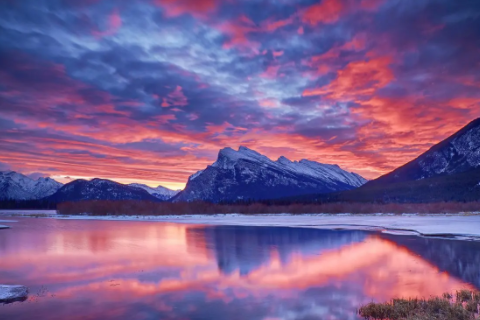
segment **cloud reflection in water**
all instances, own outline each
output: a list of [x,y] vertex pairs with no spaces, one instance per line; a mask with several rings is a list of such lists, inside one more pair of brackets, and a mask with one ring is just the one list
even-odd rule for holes
[[480,244],[457,241],[377,234],[360,231],[337,231],[275,227],[250,227],[202,226],[147,222],[79,221],[44,219],[21,219],[12,229],[0,231],[0,283],[28,285],[35,294],[43,285],[48,293],[41,297],[32,296],[27,302],[4,306],[0,310],[9,320],[39,317],[47,319],[205,319],[356,319],[355,311],[360,304],[374,300],[384,300],[400,296],[428,296],[465,287],[472,288],[477,284],[474,264],[478,265],[480,257]]

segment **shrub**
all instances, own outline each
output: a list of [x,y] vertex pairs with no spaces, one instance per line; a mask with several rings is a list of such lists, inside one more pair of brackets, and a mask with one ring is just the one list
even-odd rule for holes
[[[394,299],[385,303],[370,303],[364,306],[359,309],[359,315],[370,320],[454,320],[471,320],[478,319],[478,313],[479,302],[471,298],[479,295],[479,293],[463,290],[456,293],[457,301],[451,301],[452,295],[448,293],[443,294],[442,298],[434,297],[427,299]],[[467,301],[469,303],[461,303]]]
[[216,204],[202,201],[173,203],[163,202],[135,201],[131,200],[123,201],[113,201],[93,200],[89,201],[70,202],[60,203],[57,207],[58,213],[73,215],[77,214],[106,215],[148,215],[215,214],[226,214],[230,213],[257,214],[289,213],[293,214],[312,213],[356,213],[360,214],[377,213],[455,213],[469,211],[474,208],[479,209],[479,203],[434,203],[430,204],[360,203],[341,202],[333,203],[295,203],[267,202],[223,203]]

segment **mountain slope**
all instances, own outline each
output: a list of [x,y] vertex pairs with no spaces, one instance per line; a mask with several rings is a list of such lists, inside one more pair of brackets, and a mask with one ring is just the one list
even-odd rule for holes
[[368,183],[364,187],[382,184],[406,181],[419,180],[441,175],[450,175],[467,171],[480,167],[480,118],[471,122],[459,131],[443,141],[435,145],[417,158],[390,173]]
[[46,198],[45,200],[59,203],[69,201],[96,200],[137,200],[160,201],[143,189],[122,184],[109,180],[95,178],[97,179],[88,180],[78,179],[66,184],[54,194]]
[[44,178],[42,177],[36,180],[30,178],[22,174],[12,171],[7,172],[0,172],[0,199],[25,200],[31,200],[38,199],[49,196],[56,192],[62,185],[62,184],[50,178]]
[[324,193],[352,189],[362,185],[367,181],[357,174],[344,171],[338,165],[323,164],[307,160],[293,162],[284,157],[280,157],[276,162],[257,152],[242,146],[238,151],[228,148],[220,150],[216,162],[191,176],[184,190],[179,193],[173,200],[178,201],[187,201],[202,200],[215,202],[254,199],[271,199],[310,193]]
[[144,189],[146,191],[151,195],[161,200],[165,201],[170,199],[176,195],[181,191],[179,190],[172,190],[167,188],[160,185],[154,188],[143,184],[133,183],[128,186]]
[[474,201],[480,199],[480,119],[476,119],[453,135],[432,147],[422,155],[388,174],[367,183],[359,189],[345,192],[330,196],[330,200],[367,201],[410,202],[451,201]]

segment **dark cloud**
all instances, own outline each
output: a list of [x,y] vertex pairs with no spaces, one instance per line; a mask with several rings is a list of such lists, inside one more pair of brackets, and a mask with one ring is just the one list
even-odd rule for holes
[[[338,163],[343,167],[365,173],[371,178],[399,165],[480,114],[478,53],[480,49],[480,5],[473,1],[463,3],[444,0],[409,2],[397,0],[341,0],[253,1],[239,3],[210,0],[194,1],[27,0],[0,2],[0,115],[2,150],[9,150],[0,159],[28,172],[37,172],[44,161],[52,167],[58,157],[64,157],[58,168],[65,175],[106,176],[117,179],[153,176],[158,180],[180,187],[189,175],[212,161],[218,148],[243,144],[268,152],[273,158],[281,151],[294,160],[306,157]],[[102,160],[106,165],[96,171],[95,163]],[[68,164],[76,164],[75,172],[69,171]]]

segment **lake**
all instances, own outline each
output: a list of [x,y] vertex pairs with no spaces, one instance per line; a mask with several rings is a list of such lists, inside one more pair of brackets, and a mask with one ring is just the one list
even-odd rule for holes
[[480,288],[480,242],[473,242],[349,230],[322,230],[309,228],[220,226],[149,222],[78,220],[62,220],[46,218],[15,218],[16,223],[7,223],[13,228],[0,230],[0,284],[21,284],[30,287],[30,296],[26,301],[0,305],[0,319],[7,319],[220,319],[299,319],[360,319],[356,314],[358,307],[371,301],[383,301],[396,297],[426,297],[465,288],[469,289]]

